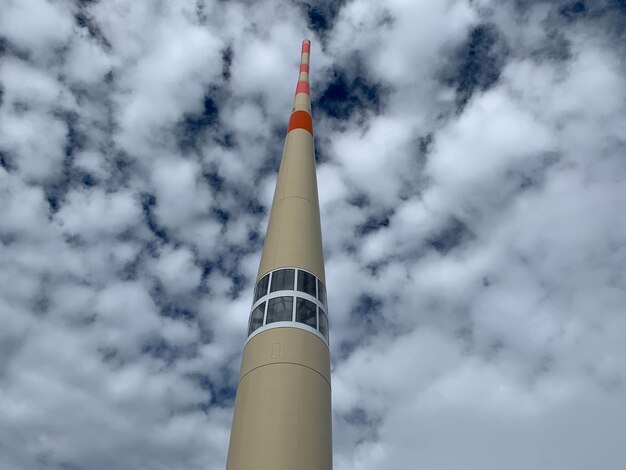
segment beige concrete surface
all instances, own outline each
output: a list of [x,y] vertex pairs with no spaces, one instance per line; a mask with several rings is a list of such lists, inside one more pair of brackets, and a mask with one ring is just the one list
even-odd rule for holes
[[[237,391],[226,470],[332,470],[332,428],[330,362],[330,352],[323,340],[311,332],[298,328],[281,326],[256,333],[248,342],[244,349]],[[295,128],[287,134],[268,225],[257,281],[268,272],[284,267],[298,267],[313,273],[325,284],[325,278],[313,137],[307,129]],[[294,99],[294,109],[310,112],[310,96],[305,93],[297,93]],[[302,53],[301,63],[309,63],[309,53]],[[302,125],[302,114],[294,116],[293,122]],[[299,76],[308,80],[308,73],[302,72]]]
[[295,266],[300,267],[313,273],[325,284],[321,229],[319,214],[317,182],[316,178],[312,135],[304,129],[294,129],[287,136],[276,188],[261,261],[256,281],[269,271],[283,267]]

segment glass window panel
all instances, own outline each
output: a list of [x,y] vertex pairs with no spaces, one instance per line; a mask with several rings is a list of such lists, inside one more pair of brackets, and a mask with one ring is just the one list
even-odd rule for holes
[[257,283],[255,291],[254,299],[253,303],[260,299],[262,297],[267,294],[267,292],[269,281],[269,274],[267,274]]
[[268,300],[268,307],[266,323],[267,324],[274,322],[283,321],[292,321],[292,315],[293,297],[278,297]]
[[328,320],[326,314],[320,308],[319,313],[319,330],[322,335],[328,340]]
[[316,304],[308,300],[300,298],[296,298],[296,321],[310,326],[316,330],[317,322],[316,315]]
[[282,269],[272,273],[272,277],[271,288],[270,292],[275,292],[281,290],[294,290],[295,269]]
[[257,329],[263,325],[263,321],[265,302],[263,302],[253,310],[250,316],[249,328],[248,335],[249,335]]
[[316,296],[316,277],[310,273],[300,270],[298,271],[297,290],[308,294],[314,297]]
[[325,287],[322,283],[322,282],[318,280],[318,298],[321,302],[322,304],[326,306],[327,304],[326,291]]

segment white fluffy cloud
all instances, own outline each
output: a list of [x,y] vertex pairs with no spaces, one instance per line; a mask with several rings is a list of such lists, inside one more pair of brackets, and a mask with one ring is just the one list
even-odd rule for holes
[[65,2],[32,0],[4,2],[0,19],[0,426],[0,465],[3,469],[224,468],[237,376],[251,296],[296,78],[300,40],[310,36],[319,186],[331,321],[335,468],[618,469],[626,458],[622,442],[626,412],[625,238],[626,118],[623,32],[626,22],[621,2],[392,1],[349,0],[340,4],[268,2]]

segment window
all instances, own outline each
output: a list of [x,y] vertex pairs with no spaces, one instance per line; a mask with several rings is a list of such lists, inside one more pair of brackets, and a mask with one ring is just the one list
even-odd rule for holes
[[316,277],[310,273],[300,270],[298,271],[297,290],[308,294],[314,297],[316,296]]
[[278,298],[273,298],[268,301],[268,306],[266,324],[274,322],[283,321],[292,321],[292,315],[293,297],[276,297]]
[[328,320],[326,315],[322,309],[319,309],[319,331],[328,341]]
[[249,335],[257,329],[263,325],[263,321],[265,306],[265,302],[263,302],[253,310],[250,316],[249,328],[248,335]]
[[318,280],[318,298],[323,305],[327,305],[326,289],[325,288],[321,281]]
[[274,271],[272,274],[272,279],[270,292],[275,292],[281,290],[294,290],[294,285],[295,269],[281,269],[283,270]]
[[[279,322],[295,322],[309,327],[316,331],[328,341],[329,331],[328,317],[326,312],[327,294],[324,284],[313,274],[302,269],[290,267],[278,269],[264,275],[256,284],[254,291],[254,297],[253,306],[260,303],[250,314],[248,332],[248,336],[252,335],[256,330],[270,324]],[[294,323],[289,326],[298,327]],[[287,326],[283,324],[273,326]]]
[[316,329],[317,317],[316,311],[317,309],[315,303],[305,299],[297,298],[296,303],[296,321],[307,325],[312,327],[312,328]]
[[267,274],[257,283],[253,303],[260,299],[262,297],[267,294],[267,292],[269,281],[269,274]]

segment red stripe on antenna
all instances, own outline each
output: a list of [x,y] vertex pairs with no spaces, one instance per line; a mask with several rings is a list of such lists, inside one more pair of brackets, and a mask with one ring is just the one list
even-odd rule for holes
[[307,39],[305,39],[302,43],[302,52],[305,53],[310,53],[310,46],[311,44],[309,40]]
[[309,65],[307,64],[300,64],[300,72],[309,72]]
[[296,96],[299,93],[305,93],[310,96],[310,93],[309,82],[305,81],[299,81],[297,84],[296,92]]
[[301,110],[297,110],[292,113],[290,117],[288,128],[288,133],[295,129],[303,129],[307,131],[312,134],[313,132],[312,120],[311,116],[308,112]]

